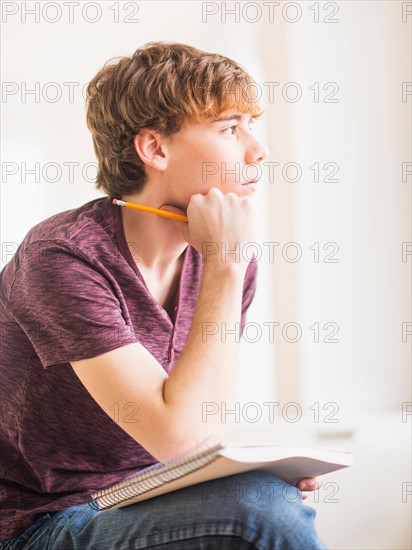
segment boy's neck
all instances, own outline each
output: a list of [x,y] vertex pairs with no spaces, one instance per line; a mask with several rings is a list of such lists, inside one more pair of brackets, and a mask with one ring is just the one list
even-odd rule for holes
[[[177,265],[179,259],[186,249],[188,245],[175,225],[172,220],[150,213],[138,211],[126,208],[121,208],[122,220],[125,238],[133,257],[139,266],[147,271],[151,271],[154,277],[159,279]],[[146,198],[142,196],[128,196],[125,200],[158,208],[158,204],[153,204]]]

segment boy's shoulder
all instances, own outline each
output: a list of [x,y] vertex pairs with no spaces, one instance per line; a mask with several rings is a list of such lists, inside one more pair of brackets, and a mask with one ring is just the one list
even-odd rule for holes
[[116,220],[111,207],[111,197],[105,197],[90,201],[79,207],[58,213],[34,225],[26,234],[10,261],[2,271],[11,273],[16,271],[21,265],[22,259],[37,261],[41,258],[48,258],[61,252],[69,252],[74,255],[93,260],[94,256],[113,250],[113,242],[115,238],[115,228]]
[[114,226],[115,221],[110,206],[110,198],[105,197],[90,201],[79,207],[58,213],[38,223],[31,228],[26,235],[23,241],[25,248],[36,242],[45,241],[57,241],[64,242],[75,245],[82,239],[84,240],[88,234],[93,234],[101,228],[104,231]]

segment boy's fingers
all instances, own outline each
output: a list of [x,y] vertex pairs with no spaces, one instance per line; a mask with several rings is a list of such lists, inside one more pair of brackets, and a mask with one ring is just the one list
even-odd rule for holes
[[316,490],[320,488],[322,486],[323,482],[321,479],[317,478],[306,478],[299,480],[298,485],[297,485],[299,489],[304,490]]

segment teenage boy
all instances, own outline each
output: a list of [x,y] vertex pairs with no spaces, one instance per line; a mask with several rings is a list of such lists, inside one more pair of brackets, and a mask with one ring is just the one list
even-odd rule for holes
[[[179,548],[325,549],[314,528],[315,510],[303,505],[300,490],[265,472],[254,471],[194,486],[119,509],[98,511],[89,505],[90,493],[197,444],[211,434],[224,438],[225,426],[218,415],[203,423],[202,404],[206,402],[228,403],[233,395],[239,338],[221,336],[225,328],[243,331],[245,316],[256,289],[256,262],[246,260],[241,248],[254,239],[255,215],[251,199],[257,185],[249,182],[259,176],[251,173],[268,155],[267,147],[253,135],[253,121],[263,114],[244,92],[253,81],[247,73],[231,59],[177,43],[152,42],[114,63],[106,64],[88,85],[87,120],[99,165],[96,186],[108,196],[56,215],[32,227],[1,275],[1,302],[3,358],[1,395],[2,403],[0,548]],[[113,197],[188,215],[188,223],[112,205]],[[246,498],[251,482],[258,489],[259,499]]]

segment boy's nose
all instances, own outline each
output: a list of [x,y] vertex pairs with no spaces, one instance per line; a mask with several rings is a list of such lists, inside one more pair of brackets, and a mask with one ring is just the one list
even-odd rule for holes
[[267,146],[262,142],[255,137],[253,141],[250,146],[248,150],[248,154],[247,163],[258,163],[263,161],[269,156],[270,152]]
[[262,160],[266,159],[270,154],[270,152],[267,146],[263,143],[261,143],[261,144],[263,151],[261,157]]

